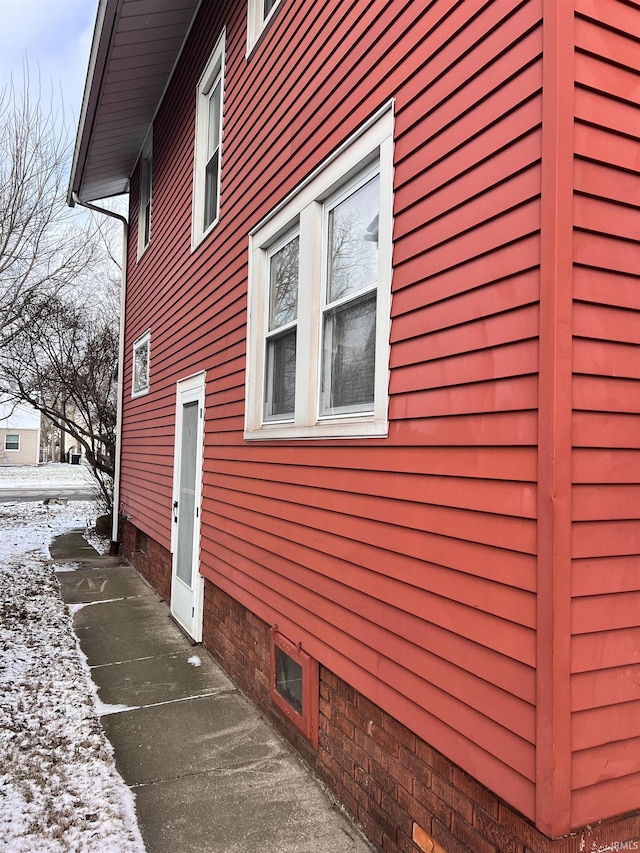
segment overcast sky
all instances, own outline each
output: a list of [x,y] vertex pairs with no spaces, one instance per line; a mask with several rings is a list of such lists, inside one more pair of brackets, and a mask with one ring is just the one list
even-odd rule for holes
[[23,59],[27,57],[32,81],[37,80],[39,70],[43,90],[48,98],[53,83],[56,99],[60,100],[61,91],[67,120],[74,137],[80,110],[98,0],[0,0],[0,85],[6,85],[12,72],[17,80],[21,80]]

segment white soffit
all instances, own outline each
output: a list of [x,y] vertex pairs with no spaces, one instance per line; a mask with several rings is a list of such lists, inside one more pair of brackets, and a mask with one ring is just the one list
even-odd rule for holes
[[93,201],[127,192],[129,178],[201,0],[100,0],[70,180],[69,202],[74,191],[82,200]]

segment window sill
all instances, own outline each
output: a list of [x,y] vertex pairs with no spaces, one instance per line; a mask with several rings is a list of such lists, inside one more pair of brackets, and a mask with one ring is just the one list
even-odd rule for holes
[[256,441],[310,439],[316,440],[350,438],[386,438],[388,434],[388,421],[346,419],[339,421],[322,422],[308,426],[299,426],[281,423],[267,424],[255,429],[245,429],[243,438],[248,441]]
[[144,246],[138,250],[136,262],[139,263],[143,258],[147,252],[150,246],[150,242],[149,242]]
[[220,215],[202,232],[195,233],[195,230],[192,234],[191,251],[192,254],[197,251],[200,246],[204,243],[213,231],[214,231],[220,220]]

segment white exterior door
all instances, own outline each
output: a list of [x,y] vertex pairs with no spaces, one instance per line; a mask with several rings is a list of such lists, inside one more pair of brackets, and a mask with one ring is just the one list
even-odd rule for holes
[[204,409],[204,375],[200,374],[178,383],[177,389],[176,430],[174,466],[172,541],[173,560],[172,567],[171,610],[173,616],[194,640],[199,642],[202,638],[203,579],[199,573],[200,527]]

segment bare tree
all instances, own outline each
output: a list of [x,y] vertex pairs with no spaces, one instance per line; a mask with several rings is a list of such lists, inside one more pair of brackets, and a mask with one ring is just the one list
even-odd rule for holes
[[116,391],[114,380],[118,347],[118,296],[111,280],[115,273],[114,231],[85,213],[72,212],[66,205],[66,187],[71,149],[64,117],[53,108],[53,99],[43,102],[39,85],[34,95],[26,63],[20,87],[12,82],[0,91],[0,393],[35,406],[83,449],[97,479],[104,503],[110,507],[115,445]]
[[66,181],[71,150],[63,116],[55,111],[52,97],[48,104],[41,99],[40,86],[33,95],[28,69],[25,65],[21,84],[17,87],[13,80],[0,90],[0,349],[19,334],[27,317],[32,320],[35,309],[45,310],[47,304],[46,297],[62,293],[95,259],[95,227],[89,219],[84,227],[65,204]]
[[118,331],[117,316],[102,303],[79,306],[55,296],[48,298],[46,310],[36,305],[33,318],[5,350],[0,365],[6,387],[11,388],[15,397],[32,405],[42,413],[56,426],[68,434],[82,448],[96,478],[105,508],[110,512],[115,453],[116,395],[115,380],[118,352]]

